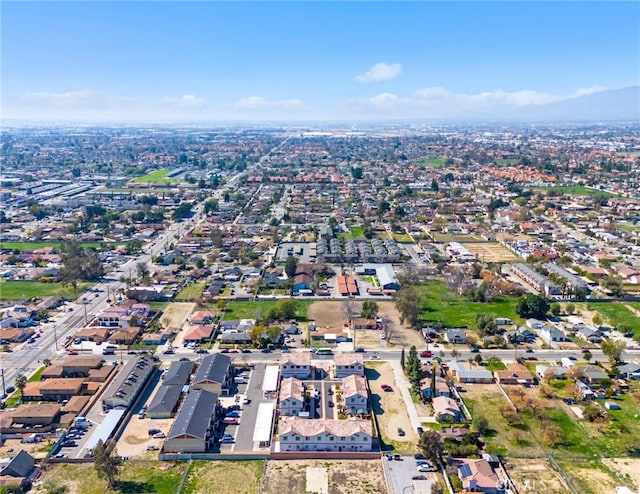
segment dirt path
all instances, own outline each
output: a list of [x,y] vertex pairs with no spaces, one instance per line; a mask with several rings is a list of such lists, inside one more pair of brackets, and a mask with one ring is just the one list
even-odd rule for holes
[[171,328],[177,331],[181,329],[190,313],[195,309],[196,305],[195,303],[172,303],[167,306],[163,312],[160,321],[163,326]]

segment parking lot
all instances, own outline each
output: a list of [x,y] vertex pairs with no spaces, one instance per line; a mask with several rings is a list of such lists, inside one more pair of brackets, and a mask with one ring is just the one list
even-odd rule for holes
[[402,494],[408,491],[404,490],[416,483],[416,482],[425,487],[419,492],[431,492],[431,484],[438,481],[435,473],[418,472],[417,468],[418,466],[416,458],[409,456],[401,456],[397,455],[393,456],[389,460],[389,455],[385,455],[382,460],[384,470],[385,468],[388,480],[388,484],[391,488],[389,494]]

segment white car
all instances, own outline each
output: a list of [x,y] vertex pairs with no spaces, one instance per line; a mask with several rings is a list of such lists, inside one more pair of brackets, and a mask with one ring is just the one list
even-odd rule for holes
[[436,470],[433,466],[427,463],[425,463],[417,466],[417,471],[420,472],[435,472]]

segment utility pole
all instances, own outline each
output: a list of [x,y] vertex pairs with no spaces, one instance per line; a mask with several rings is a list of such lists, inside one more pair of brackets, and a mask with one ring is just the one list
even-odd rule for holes
[[58,347],[57,332],[57,325],[54,325],[53,328],[54,332],[54,336],[55,350],[58,351]]
[[6,394],[5,380],[4,373],[4,369],[3,367],[0,371],[2,386],[2,393],[3,395]]

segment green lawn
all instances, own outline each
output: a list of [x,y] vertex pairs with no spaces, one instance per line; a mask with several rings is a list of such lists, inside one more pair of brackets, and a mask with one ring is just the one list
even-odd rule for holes
[[170,183],[177,183],[181,181],[169,178],[166,178],[170,171],[162,169],[154,171],[142,176],[130,180],[130,183],[151,183],[155,184]]
[[426,167],[441,168],[445,166],[446,157],[435,157],[435,158],[431,158],[426,160],[424,160],[418,163],[417,162],[418,166]]
[[[55,247],[58,251],[62,242],[0,242],[0,250],[9,250],[29,253],[42,248],[49,247]],[[98,242],[83,242],[80,244],[82,247],[89,248],[101,249],[104,247],[108,247],[111,245],[115,245],[114,243]]]
[[638,317],[624,305],[628,305],[640,311],[640,303],[618,302],[592,302],[587,305],[588,310],[596,310],[602,314],[610,323],[616,326],[621,325],[627,325],[635,335],[640,334],[640,318]]
[[43,373],[46,367],[43,365],[32,374],[28,379],[29,382],[35,382],[40,380]]
[[207,281],[198,281],[190,284],[183,289],[176,295],[175,300],[179,302],[191,302],[195,299],[201,297],[203,291],[207,286]]
[[[267,309],[278,302],[275,300],[259,300],[257,301],[232,301],[228,304],[227,309],[222,316],[222,320],[253,319],[262,314]],[[298,320],[307,320],[307,308],[314,301],[306,300],[297,300],[296,302],[298,306],[297,317]]]
[[256,460],[252,461],[193,461],[181,494],[258,494],[264,466],[264,461]]
[[99,479],[92,464],[59,464],[52,466],[44,473],[43,485],[53,484],[62,487],[63,485],[68,488],[62,492],[80,492],[84,494],[111,494],[120,493],[124,494],[139,493],[172,494],[177,492],[176,488],[182,475],[188,467],[188,463],[179,463],[175,464],[165,463],[169,468],[161,469],[161,463],[155,460],[136,459],[125,461],[118,477],[116,489],[112,490],[108,489],[105,482]]
[[606,401],[615,402],[621,410],[608,410],[609,421],[603,424],[591,424],[587,422],[583,423],[588,435],[593,441],[594,446],[603,456],[612,457],[636,456],[640,454],[640,422],[638,418],[640,403],[634,400],[628,393]]
[[412,237],[406,234],[398,234],[394,233],[393,236],[393,240],[399,243],[413,243]]
[[516,165],[521,161],[517,158],[508,158],[506,159],[498,159],[492,160],[495,162],[496,166],[511,166]]
[[352,226],[350,229],[352,237],[355,238],[364,238],[364,233],[362,227],[358,226]]
[[612,193],[582,186],[553,186],[551,187],[534,187],[533,190],[544,191],[550,191],[559,192],[564,194],[580,196],[597,196],[614,197],[617,195]]
[[434,281],[418,286],[422,295],[421,320],[426,323],[433,323],[440,322],[446,327],[475,327],[477,314],[484,313],[492,314],[496,317],[506,317],[516,321],[521,321],[515,310],[519,297],[500,297],[488,303],[472,302],[462,298],[447,288],[443,282]]
[[[0,284],[0,300],[16,300],[29,299],[34,297],[61,296],[71,300],[75,298],[74,289],[70,286],[64,286],[60,283],[42,283],[34,281],[2,281]],[[92,283],[83,283],[78,286],[77,293],[83,293]]]

